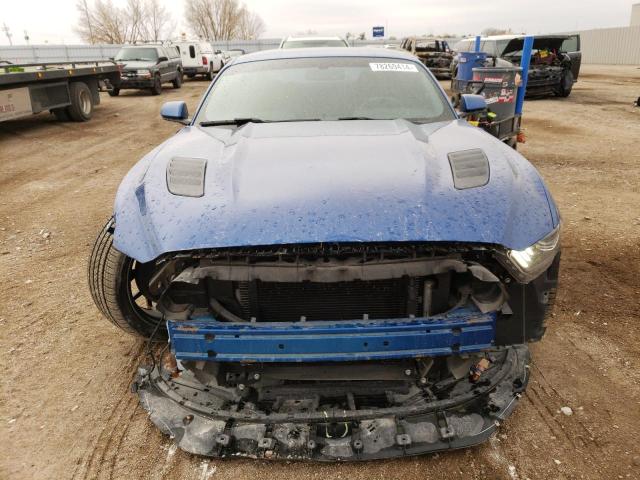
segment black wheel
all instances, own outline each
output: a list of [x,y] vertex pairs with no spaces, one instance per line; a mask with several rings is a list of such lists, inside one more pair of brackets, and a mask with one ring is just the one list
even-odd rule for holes
[[93,97],[89,88],[88,85],[83,82],[73,82],[69,85],[69,89],[71,104],[66,109],[69,116],[73,121],[82,122],[90,120],[92,115],[94,102],[93,101]]
[[195,77],[195,74],[187,74],[187,78],[192,79]]
[[166,327],[162,323],[162,317],[154,307],[155,303],[153,299],[143,293],[144,288],[139,288],[143,283],[141,279],[145,273],[145,264],[141,264],[115,249],[113,245],[114,220],[110,219],[97,237],[89,260],[88,279],[91,294],[96,305],[105,317],[115,325],[128,333],[146,338],[150,337],[155,331],[154,340],[163,340],[167,338]]
[[160,95],[162,91],[162,87],[161,80],[159,75],[155,75],[154,78],[153,82],[153,86],[151,88],[151,94],[154,95]]
[[212,81],[214,77],[214,73],[212,71],[210,66],[210,68],[208,72],[207,72],[205,76],[207,80]]
[[177,89],[181,88],[183,80],[183,73],[180,71],[178,71],[176,75],[176,77],[172,82],[173,87]]
[[65,121],[70,121],[70,117],[67,111],[67,107],[64,107],[60,108],[52,109],[51,111],[54,115],[58,121],[67,122]]
[[108,90],[108,94],[112,97],[114,97],[118,96],[120,92],[120,88],[117,88],[115,87],[110,90]]
[[570,95],[574,81],[573,72],[569,69],[564,69],[558,90],[559,96],[563,97],[567,97]]

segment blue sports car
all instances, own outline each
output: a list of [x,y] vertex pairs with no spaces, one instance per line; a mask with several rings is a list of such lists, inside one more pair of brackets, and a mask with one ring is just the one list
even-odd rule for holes
[[125,177],[117,193],[114,214],[97,239],[89,264],[89,284],[96,304],[108,319],[125,331],[148,339],[150,361],[140,368],[133,386],[152,421],[184,450],[202,455],[325,460],[358,460],[410,455],[473,445],[487,439],[513,410],[528,381],[529,343],[540,339],[556,293],[560,255],[560,218],[553,199],[536,169],[514,150],[460,117],[486,108],[482,97],[464,94],[459,115],[431,73],[414,55],[394,50],[325,48],[266,51],[242,56],[224,68],[210,86],[191,118],[183,101],[164,104],[161,115],[185,127],[138,162]]

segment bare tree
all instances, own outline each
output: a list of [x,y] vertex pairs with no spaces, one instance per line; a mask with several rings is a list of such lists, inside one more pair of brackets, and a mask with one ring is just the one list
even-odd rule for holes
[[159,0],[128,0],[125,7],[119,8],[113,4],[111,0],[94,0],[93,5],[89,4],[88,0],[78,0],[76,5],[80,16],[75,30],[85,42],[92,43],[133,43],[146,40],[158,41],[172,29],[170,15]]
[[264,32],[264,23],[258,15],[250,12],[236,0],[186,0],[185,7],[185,18],[192,31],[201,38],[211,40],[228,40],[238,38],[255,38]]
[[93,7],[93,14],[92,14],[94,29],[94,41],[100,43],[108,43],[121,44],[126,42],[127,38],[127,22],[124,16],[124,12],[113,4],[110,0],[95,0]]
[[168,38],[175,28],[175,24],[172,23],[170,15],[164,6],[160,2],[159,0],[147,0],[146,5],[146,10],[147,18],[145,32],[147,39],[150,40],[157,41],[164,37]]
[[512,32],[511,28],[505,29],[498,28],[492,27],[488,27],[481,31],[481,35],[484,36],[500,35],[507,34],[511,34]]
[[236,36],[241,39],[255,39],[261,36],[265,29],[265,25],[261,17],[254,12],[249,11],[245,6],[242,6],[239,12],[238,24],[237,29]]
[[76,6],[80,14],[80,19],[76,30],[85,41],[92,44],[94,43],[94,38],[91,12],[87,0],[78,0]]
[[127,3],[126,8],[122,11],[126,34],[126,42],[131,43],[145,39],[145,28],[146,14],[144,0],[128,0]]

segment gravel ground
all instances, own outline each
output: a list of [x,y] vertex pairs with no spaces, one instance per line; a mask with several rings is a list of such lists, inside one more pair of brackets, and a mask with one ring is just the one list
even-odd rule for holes
[[[158,114],[162,101],[184,98],[193,109],[207,83],[188,81],[181,90],[166,88],[160,98],[131,90],[114,99],[104,95],[91,123],[58,123],[48,114],[0,125],[0,367],[4,373],[0,381],[0,479],[99,478],[251,479],[259,477],[300,480],[310,478],[389,479],[393,478],[592,479],[640,478],[640,348],[637,311],[640,304],[640,109],[631,105],[640,93],[639,68],[586,66],[570,98],[527,101],[524,121],[528,142],[519,149],[541,170],[561,210],[564,224],[561,285],[554,317],[544,341],[533,346],[532,380],[520,405],[496,437],[476,448],[415,458],[355,464],[315,464],[236,460],[212,461],[180,452],[151,424],[128,387],[142,356],[142,343],[120,332],[97,313],[85,284],[87,259],[96,234],[110,215],[116,189],[123,175],[143,154],[174,133],[178,126],[162,121]],[[573,415],[562,414],[560,407],[571,407]]]

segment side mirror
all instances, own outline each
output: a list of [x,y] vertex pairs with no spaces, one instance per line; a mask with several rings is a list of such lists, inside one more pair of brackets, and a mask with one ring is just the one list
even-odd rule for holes
[[188,109],[186,103],[183,101],[171,101],[163,104],[161,108],[161,117],[165,120],[172,121],[180,123],[187,126],[190,122],[188,118]]
[[215,50],[214,54],[218,55],[222,54],[222,51],[220,50]]
[[487,106],[485,98],[481,95],[473,94],[462,94],[460,100],[460,111],[464,113],[470,113],[477,112],[485,110]]
[[168,58],[164,56],[162,56],[158,58],[158,63],[165,62],[169,61],[168,60]]

